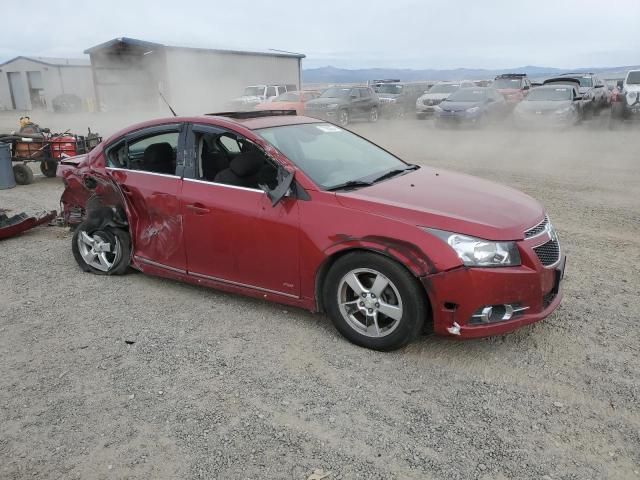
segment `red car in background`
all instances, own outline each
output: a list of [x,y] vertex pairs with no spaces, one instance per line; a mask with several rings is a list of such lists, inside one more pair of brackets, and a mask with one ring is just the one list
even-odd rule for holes
[[545,318],[559,306],[565,259],[555,230],[540,203],[519,191],[459,173],[409,164],[356,134],[332,124],[307,117],[266,111],[155,120],[125,128],[100,144],[73,168],[64,171],[65,188],[61,200],[67,222],[76,227],[71,246],[76,261],[84,271],[108,275],[125,273],[129,267],[151,274],[328,313],[337,329],[352,342],[371,349],[392,350],[407,344],[427,327],[437,334],[468,338],[502,334]]
[[320,92],[314,91],[295,91],[282,94],[268,102],[259,103],[254,109],[260,111],[279,109],[277,110],[294,110],[298,115],[302,115],[304,112],[304,104],[308,101],[319,97]]
[[514,105],[521,101],[528,93],[531,88],[531,83],[526,74],[503,74],[496,77],[492,85],[492,87],[499,91],[504,97],[507,102]]

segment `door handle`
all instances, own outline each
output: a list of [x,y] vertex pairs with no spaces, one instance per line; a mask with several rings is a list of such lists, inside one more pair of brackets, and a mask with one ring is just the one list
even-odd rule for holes
[[195,204],[190,204],[186,205],[186,208],[197,215],[204,215],[208,213],[210,213],[210,209],[206,208],[201,204],[197,203]]

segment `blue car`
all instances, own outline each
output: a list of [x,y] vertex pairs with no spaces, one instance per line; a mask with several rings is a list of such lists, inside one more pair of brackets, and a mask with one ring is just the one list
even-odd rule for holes
[[453,93],[437,107],[435,109],[436,126],[457,125],[465,125],[480,126],[505,118],[510,111],[509,106],[502,95],[496,90],[490,87],[469,87],[467,88],[462,88]]

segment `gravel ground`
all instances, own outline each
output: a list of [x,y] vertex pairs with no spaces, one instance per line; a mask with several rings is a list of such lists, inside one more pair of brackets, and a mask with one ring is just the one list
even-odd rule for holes
[[[324,316],[133,273],[116,279],[82,273],[72,258],[69,232],[59,227],[41,227],[0,245],[0,478],[133,478],[306,479],[319,468],[329,479],[640,479],[640,300],[640,170],[637,126],[610,133],[602,127],[607,119],[597,120],[565,132],[517,132],[507,128],[482,131],[435,131],[429,123],[411,120],[354,125],[358,130],[411,161],[471,173],[519,188],[541,200],[547,207],[569,257],[563,305],[549,319],[507,336],[464,342],[427,336],[396,353],[379,353],[355,347],[341,338]],[[0,207],[21,211],[58,207],[61,181],[37,176],[34,184],[0,192]],[[49,126],[65,129],[69,116]]]

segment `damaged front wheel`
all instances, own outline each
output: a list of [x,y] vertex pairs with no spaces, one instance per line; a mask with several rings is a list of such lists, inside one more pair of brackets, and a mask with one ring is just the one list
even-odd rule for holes
[[110,227],[104,227],[100,229],[92,229],[87,222],[82,222],[75,231],[72,240],[72,250],[77,263],[84,271],[104,275],[117,275],[125,273],[130,263],[130,238],[128,233],[122,229]]

